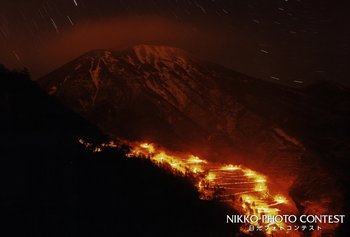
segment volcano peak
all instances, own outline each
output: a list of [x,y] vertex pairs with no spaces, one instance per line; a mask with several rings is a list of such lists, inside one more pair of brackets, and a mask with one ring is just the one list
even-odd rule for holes
[[176,62],[180,64],[183,64],[189,61],[190,58],[192,58],[190,54],[181,49],[173,47],[168,46],[154,45],[137,45],[132,48],[132,49],[137,59],[141,64],[145,64],[158,65],[159,61],[164,63],[169,62]]
[[133,47],[134,52],[138,55],[138,57],[141,59],[147,58],[153,56],[151,57],[156,57],[160,59],[167,60],[171,60],[175,57],[180,55],[183,56],[188,55],[188,53],[181,49],[175,47],[158,45],[137,45]]

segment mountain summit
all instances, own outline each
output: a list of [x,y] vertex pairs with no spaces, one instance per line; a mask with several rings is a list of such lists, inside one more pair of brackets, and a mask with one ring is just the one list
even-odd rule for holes
[[67,105],[90,121],[96,124],[105,132],[114,137],[121,137],[133,140],[149,140],[174,149],[180,149],[204,154],[212,159],[228,160],[222,155],[234,151],[238,159],[245,154],[259,154],[259,156],[271,158],[272,154],[285,149],[294,150],[292,162],[296,162],[304,149],[301,143],[268,120],[256,113],[240,102],[238,98],[223,92],[224,82],[228,78],[233,77],[236,83],[235,87],[239,88],[250,82],[254,83],[256,80],[228,70],[217,65],[203,61],[182,50],[170,47],[141,45],[124,51],[118,52],[99,50],[92,51],[67,64],[39,81],[40,85],[52,95],[56,96]]

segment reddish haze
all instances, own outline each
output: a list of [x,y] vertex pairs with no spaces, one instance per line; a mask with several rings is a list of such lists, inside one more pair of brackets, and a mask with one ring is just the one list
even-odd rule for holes
[[30,68],[33,73],[34,77],[39,77],[62,65],[88,51],[94,49],[111,49],[118,50],[138,44],[164,44],[191,50],[195,54],[202,56],[213,54],[222,50],[220,47],[225,44],[217,39],[224,39],[224,37],[219,37],[219,32],[214,29],[204,32],[189,26],[184,23],[177,23],[166,20],[162,18],[146,17],[124,17],[122,18],[115,18],[97,22],[88,22],[77,25],[71,30],[62,33],[60,37],[56,37],[48,41],[44,46],[42,51],[36,55],[35,59],[25,63]]

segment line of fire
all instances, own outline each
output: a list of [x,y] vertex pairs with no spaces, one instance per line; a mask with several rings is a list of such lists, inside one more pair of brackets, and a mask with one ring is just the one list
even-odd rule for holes
[[[112,141],[108,143],[97,145],[87,142],[83,139],[79,139],[79,143],[93,152],[101,152],[105,149],[117,149],[122,144],[127,144],[130,148],[130,152],[126,155],[130,158],[141,158],[150,160],[161,168],[169,170],[175,175],[180,175],[189,178],[200,194],[201,199],[207,200],[211,200],[215,199],[224,202],[245,216],[253,216],[257,219],[247,222],[243,222],[240,229],[242,233],[249,233],[253,231],[252,226],[258,228],[262,227],[262,232],[267,236],[290,236],[294,237],[303,236],[302,230],[289,229],[288,223],[284,221],[266,221],[266,216],[272,216],[285,215],[296,216],[298,213],[294,203],[286,193],[274,193],[271,188],[273,182],[266,176],[258,172],[238,164],[223,164],[207,161],[195,155],[174,153],[154,144],[145,142],[126,142],[128,141],[116,142]],[[327,228],[321,224],[317,228]]]

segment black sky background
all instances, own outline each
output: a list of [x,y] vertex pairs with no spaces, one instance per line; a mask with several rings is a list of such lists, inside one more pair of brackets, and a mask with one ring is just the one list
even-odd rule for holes
[[90,50],[97,48],[120,49],[137,44],[163,44],[183,48],[205,59],[213,61],[252,76],[289,85],[298,85],[324,79],[336,81],[346,85],[350,85],[348,65],[350,36],[348,7],[346,1],[306,0],[209,0],[202,1],[182,0],[46,0],[0,0],[0,62],[11,68],[29,68],[35,79]]

